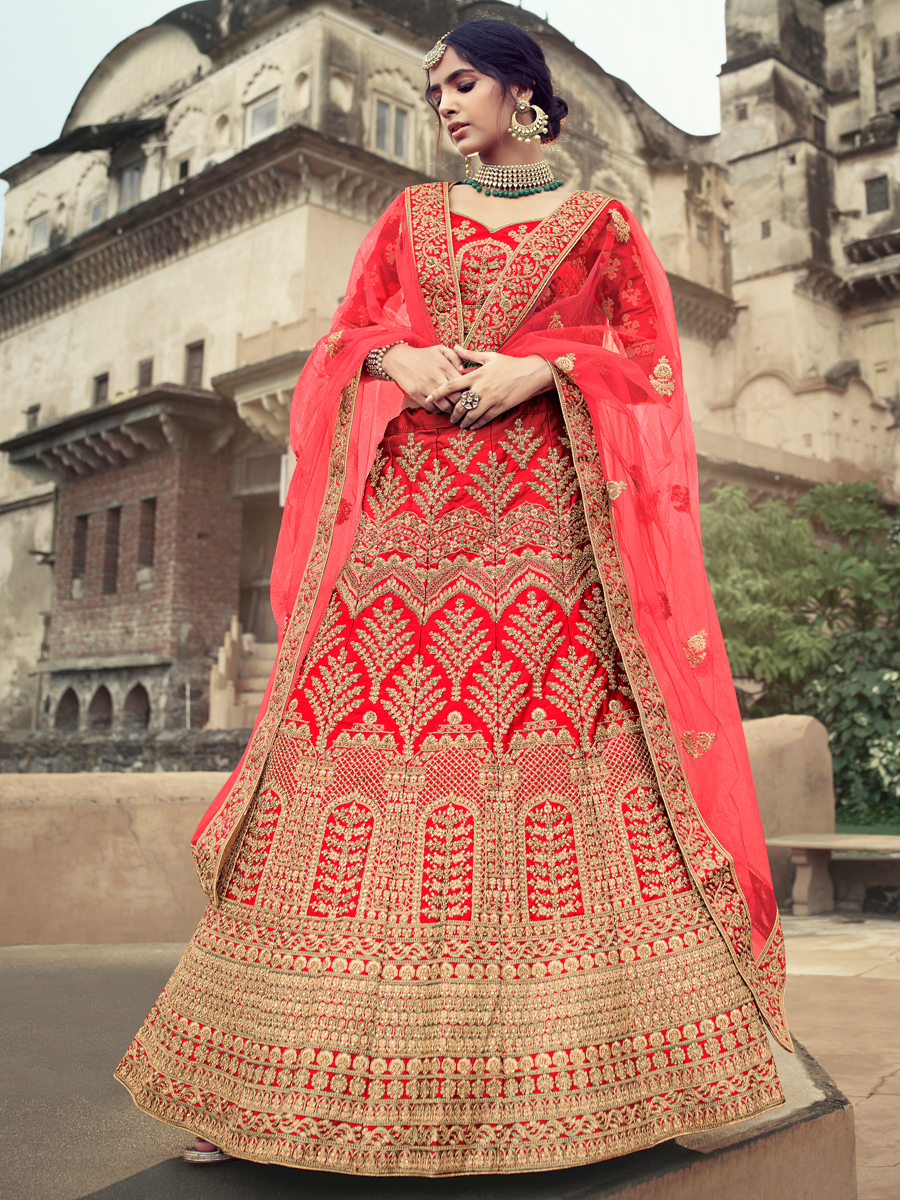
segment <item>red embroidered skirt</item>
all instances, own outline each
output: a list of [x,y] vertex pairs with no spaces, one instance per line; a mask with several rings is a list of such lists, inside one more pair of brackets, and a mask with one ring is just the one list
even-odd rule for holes
[[783,1101],[759,1012],[691,878],[663,805],[636,709],[609,624],[557,400],[539,398],[476,433],[461,431],[442,416],[408,411],[390,425],[370,476],[358,537],[300,675],[266,770],[224,875],[222,900],[209,908],[184,958],[123,1059],[117,1074],[142,1109],[249,1159],[358,1173],[442,1175],[567,1167],[626,1153],[674,1136],[746,1118]]

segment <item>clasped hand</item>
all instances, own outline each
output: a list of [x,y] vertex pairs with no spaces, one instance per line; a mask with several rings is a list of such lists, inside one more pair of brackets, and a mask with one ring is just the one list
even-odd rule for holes
[[[477,352],[458,344],[452,348],[436,346],[419,349],[400,344],[386,351],[383,360],[384,368],[403,390],[407,398],[406,407],[420,407],[430,412],[450,412],[452,421],[462,428],[480,429],[491,420],[551,387],[553,382],[552,370],[546,360],[537,354],[520,358],[493,352]],[[481,397],[477,408],[469,411],[461,403],[462,393],[468,389]],[[464,370],[463,361],[478,363],[474,369]]]

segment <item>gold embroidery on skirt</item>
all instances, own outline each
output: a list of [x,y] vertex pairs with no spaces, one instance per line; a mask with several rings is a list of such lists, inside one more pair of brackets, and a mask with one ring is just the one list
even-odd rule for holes
[[691,1130],[717,1127],[782,1102],[759,1011],[686,867],[659,792],[634,700],[615,647],[571,455],[555,402],[543,400],[500,418],[491,435],[467,436],[428,413],[397,419],[369,480],[357,539],[295,685],[246,821],[223,868],[220,901],[209,908],[184,958],[119,1067],[118,1076],[144,1110],[250,1159],[360,1173],[430,1175],[560,1168],[618,1155]]

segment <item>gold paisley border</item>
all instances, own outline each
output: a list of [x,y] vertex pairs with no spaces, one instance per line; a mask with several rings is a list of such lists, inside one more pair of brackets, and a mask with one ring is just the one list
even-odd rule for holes
[[701,815],[689,788],[664,698],[636,626],[626,578],[617,543],[610,502],[597,449],[591,416],[580,389],[556,368],[552,367],[587,513],[589,530],[612,629],[633,691],[663,800],[687,866],[740,971],[774,1036],[788,1051],[793,1048],[783,1008],[785,954],[779,917],[758,962],[753,957],[751,920],[731,856],[719,843]]
[[436,276],[452,282],[454,289],[455,318],[448,312],[430,313],[439,341],[447,346],[461,341],[464,331],[463,308],[458,278],[453,261],[451,214],[449,207],[449,186],[445,183],[428,183],[407,188],[405,195],[407,220],[411,247],[420,280]]
[[245,814],[254,796],[276,736],[300,661],[300,651],[319,592],[331,545],[346,474],[348,450],[361,372],[361,367],[341,394],[330,455],[325,493],[310,553],[292,613],[287,625],[278,656],[268,705],[251,738],[240,774],[224,802],[193,847],[197,868],[204,891],[215,903],[222,866],[241,828]]

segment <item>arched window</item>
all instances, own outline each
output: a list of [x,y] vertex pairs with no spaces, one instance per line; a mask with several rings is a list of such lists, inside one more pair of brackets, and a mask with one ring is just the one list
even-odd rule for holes
[[96,691],[89,706],[89,724],[92,729],[108,728],[111,726],[113,713],[111,696],[106,686],[101,686]]
[[147,728],[150,720],[150,703],[148,693],[142,684],[136,684],[127,695],[124,705],[124,714],[125,724],[133,728]]
[[57,706],[54,723],[57,730],[77,730],[79,726],[80,704],[77,696],[72,688],[68,688],[63,694]]

